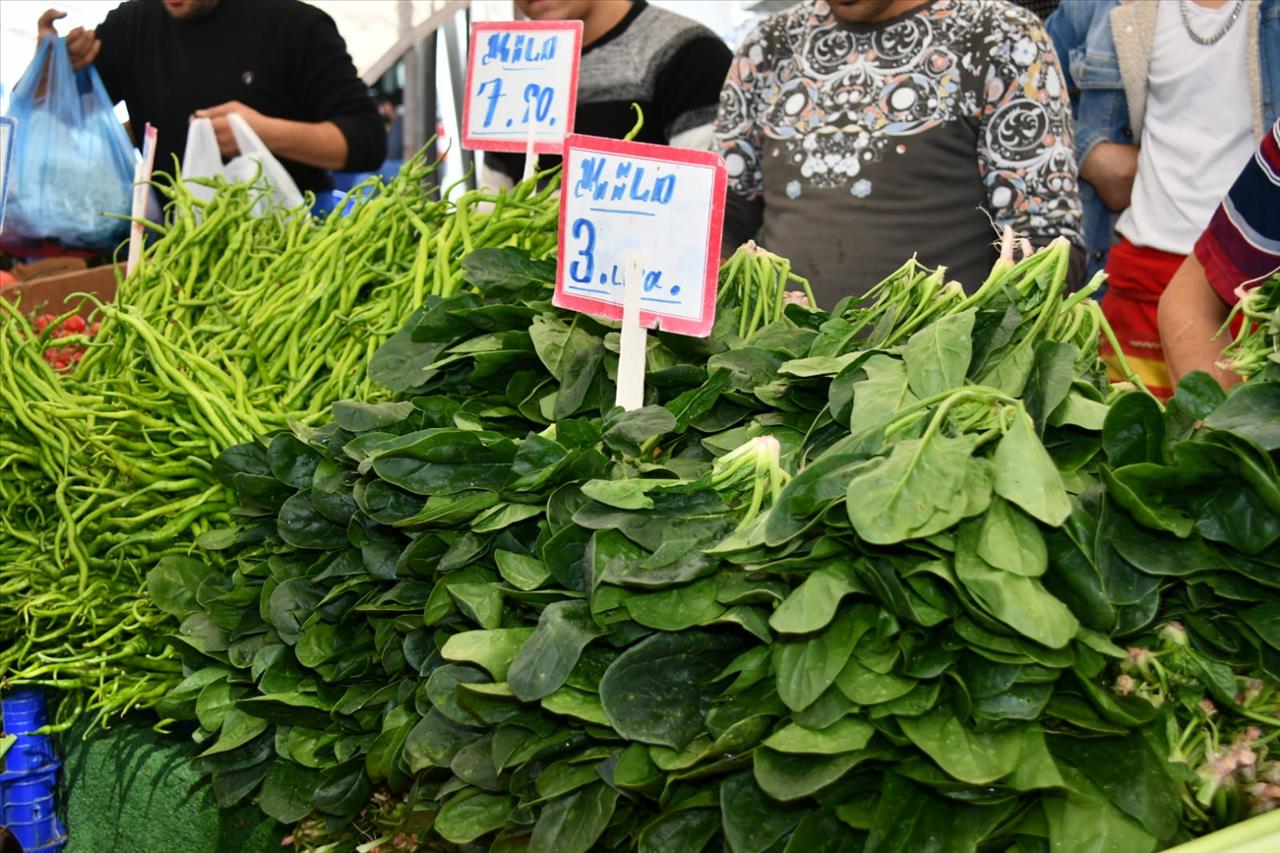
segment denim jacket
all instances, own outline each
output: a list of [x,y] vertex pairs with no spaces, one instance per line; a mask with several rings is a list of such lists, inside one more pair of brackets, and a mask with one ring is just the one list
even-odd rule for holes
[[[1045,23],[1056,47],[1072,96],[1077,163],[1082,164],[1099,142],[1139,144],[1145,99],[1146,70],[1149,66],[1155,22],[1155,4],[1144,0],[1065,0]],[[1280,114],[1280,0],[1246,1],[1246,14],[1240,23],[1257,29],[1257,53],[1249,56],[1251,77],[1256,83],[1254,95],[1254,132],[1259,139]],[[1080,193],[1084,215],[1083,229],[1088,251],[1088,276],[1103,268],[1110,245],[1115,241],[1114,225],[1118,215],[1110,212],[1089,184],[1081,180]],[[1118,44],[1112,28],[1118,19],[1126,30]]]

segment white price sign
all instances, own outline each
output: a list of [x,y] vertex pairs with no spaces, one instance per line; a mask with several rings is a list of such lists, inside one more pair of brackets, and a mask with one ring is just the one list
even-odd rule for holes
[[4,213],[9,188],[11,157],[16,131],[16,120],[11,117],[0,117],[0,233],[3,229]]
[[558,306],[615,319],[623,318],[625,272],[629,256],[638,259],[641,286],[640,325],[703,338],[710,333],[714,318],[727,178],[723,160],[715,153],[576,135],[565,140],[557,278],[554,303]]
[[573,130],[583,27],[582,21],[549,21],[483,22],[472,25],[462,132],[463,145],[470,149],[516,152],[525,152],[531,138],[535,153],[560,153],[564,140]]

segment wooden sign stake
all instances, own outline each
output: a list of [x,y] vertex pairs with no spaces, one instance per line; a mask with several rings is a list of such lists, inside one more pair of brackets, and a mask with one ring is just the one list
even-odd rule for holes
[[641,325],[640,318],[642,289],[640,258],[639,253],[631,252],[626,255],[623,296],[623,310],[616,398],[615,404],[629,411],[643,407],[644,402],[644,381],[647,345],[647,330]]
[[144,128],[143,157],[135,164],[133,193],[131,214],[133,219],[130,231],[129,247],[126,268],[126,276],[132,273],[140,263],[145,241],[145,231],[141,221],[146,215],[149,192],[149,185],[154,165],[157,131],[155,127],[148,123]]
[[535,124],[531,121],[528,126],[526,145],[526,157],[522,181],[527,181],[537,172],[537,155],[535,151]]

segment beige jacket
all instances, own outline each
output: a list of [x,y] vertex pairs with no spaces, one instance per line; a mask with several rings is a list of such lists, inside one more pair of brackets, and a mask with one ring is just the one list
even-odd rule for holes
[[[1134,141],[1140,142],[1145,109],[1149,68],[1152,54],[1158,5],[1154,0],[1119,0],[1119,5],[1109,13],[1118,66],[1124,87]],[[1253,125],[1255,140],[1260,142],[1268,127],[1266,120],[1263,116],[1259,48],[1260,0],[1245,0],[1244,22],[1249,31],[1247,65],[1254,118]]]

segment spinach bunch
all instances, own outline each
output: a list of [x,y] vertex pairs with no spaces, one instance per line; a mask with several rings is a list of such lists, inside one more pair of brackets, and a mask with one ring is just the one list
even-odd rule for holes
[[171,554],[149,575],[150,596],[179,621],[189,675],[161,704],[163,714],[198,720],[202,763],[223,803],[255,796],[265,812],[289,823],[319,812],[335,830],[355,818],[378,786],[406,799],[424,844],[487,844],[494,850],[680,849],[787,850],[1154,849],[1196,830],[1170,738],[1173,701],[1113,685],[1133,656],[1119,643],[1142,642],[1166,619],[1181,619],[1225,710],[1266,717],[1258,706],[1224,699],[1238,672],[1274,678],[1277,538],[1275,388],[1253,383],[1223,399],[1194,376],[1165,413],[1145,394],[1109,387],[1096,345],[1104,324],[1088,294],[1064,294],[1067,246],[1060,243],[1015,265],[1001,263],[974,296],[909,263],[863,303],[828,315],[783,297],[788,272],[763,252],[740,255],[726,269],[716,334],[704,341],[651,335],[645,408],[612,410],[618,339],[612,327],[550,306],[551,264],[508,250],[478,250],[463,265],[477,292],[430,299],[373,358],[368,373],[395,401],[338,403],[325,426],[300,425],[222,453],[214,472],[240,501],[238,526],[204,535],[200,558]]
[[1265,374],[1274,378],[1280,370],[1280,274],[1273,274],[1268,279],[1242,294],[1220,334],[1225,334],[1227,328],[1238,324],[1236,334],[1223,353],[1223,358],[1233,371],[1247,378]]

